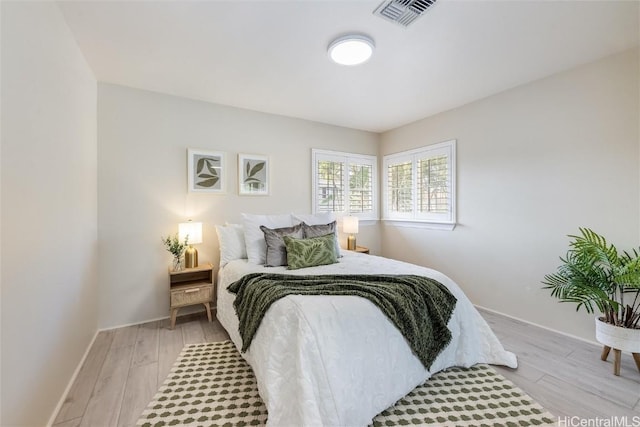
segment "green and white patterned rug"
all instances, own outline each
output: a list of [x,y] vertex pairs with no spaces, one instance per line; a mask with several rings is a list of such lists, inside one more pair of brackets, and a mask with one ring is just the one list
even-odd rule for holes
[[[259,396],[253,372],[230,341],[189,345],[184,348],[174,365],[169,375],[138,421],[137,426],[264,426],[267,419],[267,410]],[[486,365],[477,365],[468,369],[454,368],[438,373],[374,419],[374,426],[432,425],[437,426],[532,426],[555,425],[555,418],[515,385]]]

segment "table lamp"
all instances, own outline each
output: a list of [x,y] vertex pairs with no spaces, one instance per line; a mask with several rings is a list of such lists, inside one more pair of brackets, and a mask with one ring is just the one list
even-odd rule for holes
[[183,223],[179,223],[179,228],[178,232],[180,241],[183,241],[188,235],[188,247],[185,251],[185,268],[193,268],[198,266],[198,254],[196,249],[191,245],[202,243],[202,222],[192,222],[190,219],[189,222]]
[[357,234],[359,230],[359,218],[352,216],[344,216],[343,219],[343,232],[349,234],[347,241],[347,250],[356,250],[356,241],[355,234]]

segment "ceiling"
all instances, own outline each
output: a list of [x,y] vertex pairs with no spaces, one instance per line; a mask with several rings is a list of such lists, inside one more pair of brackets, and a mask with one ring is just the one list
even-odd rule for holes
[[[490,95],[639,45],[639,1],[478,1],[440,0],[406,29],[372,14],[380,1],[357,0],[239,1],[72,1],[59,3],[66,20],[98,80],[200,100],[376,132],[382,132]],[[375,39],[376,49],[373,58],[363,65],[352,67],[339,66],[328,60],[326,50],[332,39],[349,32],[365,33]]]

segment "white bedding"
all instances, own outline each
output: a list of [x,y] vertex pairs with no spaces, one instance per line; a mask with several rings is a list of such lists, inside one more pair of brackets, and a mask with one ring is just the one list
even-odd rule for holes
[[516,356],[504,349],[487,324],[456,284],[440,272],[426,268],[380,257],[345,251],[338,264],[290,271],[283,267],[265,267],[238,260],[230,262],[219,271],[218,284],[217,316],[239,350],[242,346],[237,318],[233,305],[234,295],[226,290],[227,286],[251,271],[302,275],[313,274],[417,274],[430,277],[444,284],[459,299],[448,326],[452,333],[452,340],[427,371],[411,350],[404,338],[382,312],[368,300],[354,296],[288,296],[274,303],[266,313],[248,351],[243,355],[252,367],[257,379],[259,392],[268,409],[268,426],[357,426],[369,424],[374,416],[390,406],[434,373],[451,366],[471,366],[477,363],[498,364],[516,368]]

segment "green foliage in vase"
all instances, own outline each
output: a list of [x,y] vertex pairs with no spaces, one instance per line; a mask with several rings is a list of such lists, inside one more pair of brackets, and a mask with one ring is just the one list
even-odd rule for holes
[[587,228],[580,228],[580,236],[569,235],[572,240],[567,255],[560,258],[563,263],[556,273],[546,275],[543,282],[545,289],[551,289],[551,295],[558,298],[561,302],[572,302],[577,304],[576,311],[583,307],[589,313],[593,313],[595,308],[599,309],[607,323],[627,328],[638,328],[640,324],[640,251],[634,248],[630,253],[625,251],[619,252],[614,245],[608,243],[604,237]]
[[178,233],[175,233],[173,236],[161,237],[161,239],[164,244],[166,248],[174,257],[174,258],[178,258],[182,256],[187,247],[188,243],[188,236],[185,237],[184,242],[180,242]]

